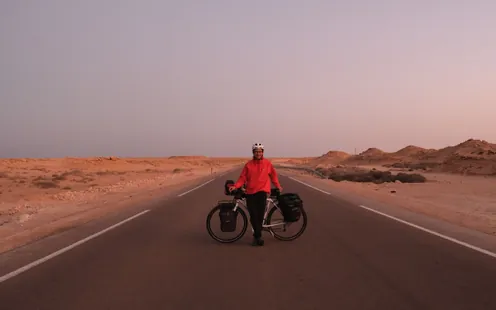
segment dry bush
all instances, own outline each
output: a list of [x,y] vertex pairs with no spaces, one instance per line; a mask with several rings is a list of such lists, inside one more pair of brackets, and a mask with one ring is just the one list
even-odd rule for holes
[[423,175],[419,174],[411,174],[403,173],[399,173],[395,176],[395,180],[399,181],[403,183],[423,183],[427,181],[427,180]]
[[151,169],[149,168],[145,170],[145,172],[150,173],[161,173],[164,171],[157,169]]
[[66,180],[66,176],[62,175],[54,174],[52,176],[52,180],[55,182],[59,181]]
[[96,175],[100,176],[115,175],[123,175],[127,173],[126,171],[114,171],[106,170],[104,171],[100,171],[96,172]]
[[58,188],[59,186],[56,182],[50,181],[45,181],[39,180],[37,181],[33,181],[33,184],[38,187],[41,188],[45,189],[54,188]]
[[67,178],[71,176],[80,177],[84,177],[84,173],[80,170],[74,169],[76,170],[67,171],[59,175],[60,174],[53,174],[52,177],[52,181],[56,182],[60,181],[67,180]]
[[405,162],[397,162],[399,163],[390,164],[386,164],[382,166],[387,167],[388,167],[404,169],[409,169],[410,171],[417,170],[426,170],[435,168],[439,166],[441,164],[437,163],[433,162],[434,163],[424,162],[411,163]]
[[317,167],[315,170],[315,171],[324,175],[326,175],[328,171],[328,169],[321,167]]
[[85,177],[79,180],[74,180],[75,182],[82,183],[86,183],[96,180],[93,178],[89,177]]
[[107,171],[99,171],[95,173],[99,176],[111,175],[115,175],[117,173],[113,171],[105,170]]
[[171,172],[176,173],[183,173],[192,172],[193,170],[193,168],[176,168]]
[[335,171],[328,171],[328,179],[338,182],[344,181],[359,182],[367,182],[379,184],[383,183],[399,181],[403,183],[424,183],[427,179],[422,175],[418,174],[414,174],[400,173],[394,176],[391,172],[387,171],[369,170],[371,171],[353,171],[349,172],[343,171],[339,172]]

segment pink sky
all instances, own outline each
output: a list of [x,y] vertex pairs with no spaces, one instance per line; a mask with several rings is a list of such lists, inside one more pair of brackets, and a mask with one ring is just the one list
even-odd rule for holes
[[46,1],[4,1],[0,3],[0,141],[0,157],[88,156],[99,155],[134,156],[158,156],[198,154],[216,156],[248,156],[252,142],[264,142],[269,156],[314,156],[335,148],[349,152],[374,147],[394,151],[409,144],[438,148],[475,138],[496,142],[496,34],[495,1],[223,1]]

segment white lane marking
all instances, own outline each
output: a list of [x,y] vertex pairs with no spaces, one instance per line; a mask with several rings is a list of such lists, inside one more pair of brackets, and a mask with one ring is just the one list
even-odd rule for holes
[[292,177],[289,177],[289,178],[306,186],[314,189],[328,195],[330,195],[332,194],[328,192],[313,186],[309,184],[299,180]]
[[448,236],[442,234],[434,231],[412,223],[398,218],[384,213],[368,207],[361,205],[358,206],[364,209],[375,213],[404,224],[415,228],[431,234],[452,242],[466,247],[479,252],[485,254],[494,258],[496,258],[496,253],[491,252],[489,251],[470,244]]
[[[496,253],[494,253],[462,241],[442,234],[426,228],[409,222],[387,214],[368,207],[361,205],[357,205],[364,209],[375,213],[396,221],[428,233],[468,248],[474,250],[492,257],[496,259]],[[331,194],[327,192],[296,179],[292,177],[288,177],[291,179],[302,184],[319,191],[329,195]]]
[[215,180],[216,179],[221,177],[232,172],[233,171],[229,171],[225,172],[204,183],[194,188],[182,193],[177,196],[180,197],[181,197],[203,186]]
[[217,176],[217,178],[221,177],[227,174],[232,172],[233,171],[228,171],[221,174],[222,175]]
[[115,228],[144,214],[151,210],[146,210],[142,212],[128,218],[101,231],[91,235],[64,248],[61,249],[31,263],[11,272],[0,277],[0,283],[1,283],[26,271],[45,262],[74,248]]
[[181,197],[201,187],[215,180],[215,179],[216,178],[212,179],[196,187],[185,192],[178,195],[178,197]]

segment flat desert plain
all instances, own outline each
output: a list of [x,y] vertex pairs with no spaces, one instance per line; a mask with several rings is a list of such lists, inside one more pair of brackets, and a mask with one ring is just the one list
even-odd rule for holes
[[190,186],[201,179],[217,175],[242,164],[247,158],[212,158],[200,156],[176,156],[168,158],[120,158],[114,157],[35,159],[0,159],[0,252],[4,252],[69,227],[69,228],[105,214],[118,211],[125,207],[149,200],[155,197],[159,198],[173,191],[177,191]]

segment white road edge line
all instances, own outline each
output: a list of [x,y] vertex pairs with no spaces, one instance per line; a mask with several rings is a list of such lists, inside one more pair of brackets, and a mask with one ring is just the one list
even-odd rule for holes
[[470,244],[448,236],[442,234],[434,231],[412,223],[384,213],[368,207],[361,205],[357,205],[364,209],[375,213],[404,224],[420,230],[436,236],[441,238],[463,246],[495,258],[496,258],[496,253],[491,252],[489,251]]
[[180,197],[181,197],[199,188],[200,188],[205,185],[215,180],[217,178],[214,178],[194,188],[182,193],[177,196]]
[[[409,222],[387,214],[368,207],[362,205],[358,205],[359,207],[399,222],[409,226],[420,230],[452,242],[487,255],[491,257],[496,258],[496,253],[486,250],[470,244],[454,238],[450,237],[434,231],[415,224]],[[296,179],[292,177],[288,177],[293,180],[316,190],[324,193],[328,195],[332,195],[325,191],[306,183]]]
[[180,197],[181,197],[203,186],[227,174],[232,172],[233,171],[229,171],[225,172],[204,183],[194,188],[182,193],[177,196]]
[[233,171],[228,171],[226,172],[225,172],[220,175],[215,178],[217,178],[221,177]]
[[11,272],[0,277],[0,283],[1,283],[22,273],[49,260],[70,250],[80,245],[113,229],[144,214],[151,210],[146,210],[117,223],[107,228],[89,236],[68,246],[50,254],[42,258],[32,262],[31,263]]
[[330,195],[332,194],[328,192],[313,186],[309,184],[299,180],[292,177],[287,177],[306,186],[321,192],[328,195]]

